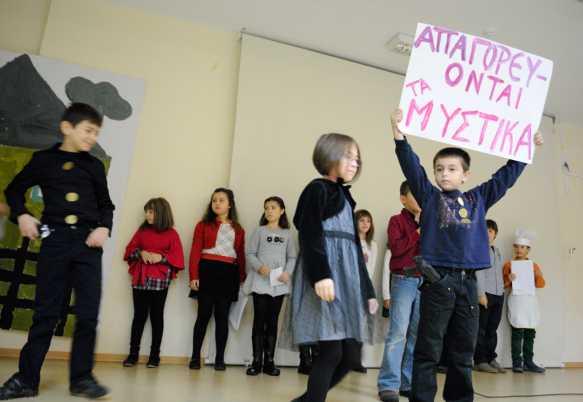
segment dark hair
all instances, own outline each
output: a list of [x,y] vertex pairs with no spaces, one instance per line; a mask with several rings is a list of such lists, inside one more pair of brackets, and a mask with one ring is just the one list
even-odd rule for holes
[[470,155],[464,150],[460,148],[454,147],[448,147],[442,149],[436,153],[433,160],[433,164],[434,168],[438,159],[449,157],[458,157],[461,161],[464,172],[468,171],[470,167],[471,161]]
[[314,166],[321,175],[328,175],[333,168],[338,165],[340,161],[345,155],[349,147],[353,144],[356,148],[358,153],[358,168],[353,181],[357,179],[360,174],[362,167],[361,153],[357,143],[353,138],[345,134],[333,133],[328,133],[320,136],[315,146],[312,158]]
[[78,124],[84,121],[87,121],[100,127],[102,126],[103,121],[103,117],[96,109],[89,105],[84,103],[71,103],[64,112],[61,118],[61,122],[65,121],[70,123],[74,128]]
[[214,223],[217,217],[216,213],[212,209],[212,199],[214,195],[218,193],[222,193],[226,194],[228,199],[230,208],[229,209],[228,218],[234,228],[240,228],[240,225],[238,221],[238,216],[236,207],[234,194],[232,190],[225,188],[220,187],[214,190],[212,194],[206,211],[202,220],[206,223]]
[[486,221],[487,228],[490,229],[494,230],[495,233],[498,234],[498,230],[499,231],[497,223],[494,220],[488,219]]
[[[282,210],[284,210],[283,214],[280,216],[278,224],[280,228],[289,229],[290,225],[288,219],[285,209],[286,209],[283,199],[277,196],[272,196],[265,199],[264,203],[264,207],[269,202],[273,202],[277,203]],[[267,225],[268,222],[263,212],[259,225],[262,226]]]
[[369,231],[366,233],[366,237],[365,238],[368,245],[370,245],[373,239],[374,235],[374,226],[373,219],[371,213],[367,210],[363,209],[355,211],[355,216],[357,224],[360,219],[364,217],[368,217],[371,223]]
[[403,181],[400,186],[400,194],[401,196],[405,196],[409,193],[411,192],[410,186],[409,185],[407,181]]
[[151,209],[154,213],[154,221],[152,225],[151,225],[145,220],[140,227],[141,228],[151,227],[160,232],[168,230],[174,226],[174,221],[172,211],[170,205],[166,199],[161,197],[157,198],[153,198],[147,201],[147,202],[144,206],[144,212]]

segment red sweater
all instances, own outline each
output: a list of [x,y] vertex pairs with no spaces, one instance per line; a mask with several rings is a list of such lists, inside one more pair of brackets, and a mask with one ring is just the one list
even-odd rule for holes
[[[199,280],[199,265],[203,255],[201,250],[215,248],[218,233],[220,226],[220,222],[216,221],[212,223],[206,223],[201,221],[196,225],[194,233],[190,257],[190,280]],[[217,260],[227,262],[232,262],[238,266],[241,283],[245,278],[245,233],[242,227],[237,225],[233,227],[235,233],[234,248],[237,256],[235,260],[228,257],[216,256],[212,256],[211,260]]]
[[401,274],[404,268],[416,265],[412,257],[419,255],[420,249],[420,236],[417,230],[419,226],[415,220],[413,214],[406,209],[402,209],[401,213],[390,218],[388,226],[388,246],[391,252],[390,267],[391,272]]
[[[178,234],[173,228],[162,232],[158,232],[152,228],[142,228],[135,233],[125,250],[124,259],[129,265],[129,272],[132,277],[132,285],[140,284],[144,286],[146,278],[161,279],[165,279],[169,269],[171,269],[171,278],[176,278],[176,271],[184,269],[184,255],[182,245]],[[147,264],[140,258],[134,260],[130,260],[130,256],[138,249],[159,254],[166,258],[167,263]]]

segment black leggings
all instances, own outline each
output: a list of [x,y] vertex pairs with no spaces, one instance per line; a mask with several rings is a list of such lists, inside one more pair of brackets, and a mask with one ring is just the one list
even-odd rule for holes
[[362,344],[352,339],[334,341],[319,341],[319,355],[315,360],[310,374],[306,393],[302,397],[301,402],[324,402],[326,398],[328,391],[336,385],[352,370],[360,365],[361,361],[361,352]]
[[277,336],[278,317],[281,309],[284,295],[275,297],[269,295],[253,293],[254,314],[252,335],[253,337],[260,336],[272,337],[276,338]]
[[131,353],[138,354],[144,327],[148,317],[150,317],[152,333],[152,341],[150,354],[158,355],[160,350],[164,327],[164,308],[167,295],[169,289],[161,290],[149,290],[133,289],[134,315],[132,324],[130,346]]
[[218,297],[204,293],[200,293],[198,297],[198,313],[196,322],[194,327],[193,340],[193,346],[192,359],[200,359],[200,353],[206,332],[207,327],[214,310],[215,324],[216,357],[215,361],[220,362],[224,362],[224,353],[228,337],[228,318],[231,301],[230,299]]

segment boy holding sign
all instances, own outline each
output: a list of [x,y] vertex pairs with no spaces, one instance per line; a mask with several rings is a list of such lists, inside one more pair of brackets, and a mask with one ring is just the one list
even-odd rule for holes
[[[396,145],[396,154],[403,172],[422,211],[420,219],[421,235],[421,255],[425,263],[432,265],[439,278],[427,278],[421,289],[421,312],[416,346],[414,354],[411,401],[418,402],[434,401],[437,389],[436,368],[442,351],[444,334],[448,333],[449,364],[443,396],[446,401],[473,401],[472,370],[473,355],[478,332],[479,316],[475,270],[490,268],[485,214],[514,184],[526,166],[524,163],[511,160],[494,174],[490,180],[466,192],[461,192],[460,187],[469,179],[470,157],[464,149],[451,147],[440,150],[433,159],[434,175],[437,187],[431,184],[418,158],[398,126],[402,119],[402,110],[396,110],[391,117],[392,129]],[[536,133],[535,145],[543,144],[542,134]]]

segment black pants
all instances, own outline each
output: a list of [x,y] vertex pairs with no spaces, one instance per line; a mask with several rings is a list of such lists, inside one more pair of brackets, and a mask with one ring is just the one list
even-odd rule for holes
[[259,336],[272,337],[276,339],[277,335],[278,318],[282,305],[284,295],[275,297],[269,295],[253,293],[253,298],[254,314],[252,334],[253,337]]
[[479,330],[474,359],[475,364],[485,363],[489,363],[497,357],[496,351],[497,341],[497,330],[501,320],[504,301],[504,295],[499,296],[486,293],[487,299],[487,308],[479,306],[480,313],[479,318]]
[[472,368],[474,351],[479,323],[475,273],[458,270],[438,268],[442,278],[439,282],[431,284],[426,282],[422,287],[421,300],[421,312],[414,358],[412,380],[412,395],[410,402],[433,402],[437,391],[436,368],[441,356],[444,336],[447,330],[448,368],[443,396],[447,402],[462,402],[473,401]]
[[215,361],[220,362],[224,362],[224,353],[228,337],[228,316],[231,303],[231,299],[223,297],[215,297],[207,293],[200,293],[198,297],[198,314],[193,333],[193,347],[192,360],[200,359],[200,353],[209,321],[214,311],[215,325],[216,356]]
[[360,365],[362,344],[352,339],[332,341],[321,341],[318,343],[319,347],[319,353],[318,358],[314,360],[313,366],[308,381],[307,390],[301,398],[301,402],[324,402],[326,398],[328,391],[336,385],[351,371]]
[[536,330],[532,328],[516,328],[512,327],[511,344],[511,352],[513,363],[513,365],[520,365],[524,362],[532,362],[534,354],[534,342],[536,335]]
[[150,356],[159,356],[164,327],[164,310],[168,289],[160,290],[149,290],[133,289],[134,314],[131,331],[130,350],[130,354],[138,354],[144,327],[148,317],[150,316],[152,335],[152,340],[150,352]]
[[58,225],[48,238],[43,240],[37,265],[37,281],[33,322],[28,334],[28,339],[20,354],[19,367],[19,377],[27,384],[36,389],[40,381],[40,372],[61,312],[67,280],[72,284],[75,296],[74,311],[76,318],[70,361],[70,382],[75,383],[81,380],[91,377],[94,363],[94,352],[101,292],[102,273],[101,268],[102,248],[90,248],[84,244],[91,229],[74,229]]

